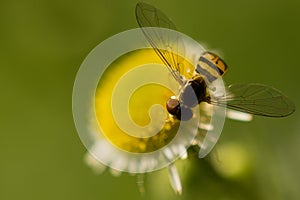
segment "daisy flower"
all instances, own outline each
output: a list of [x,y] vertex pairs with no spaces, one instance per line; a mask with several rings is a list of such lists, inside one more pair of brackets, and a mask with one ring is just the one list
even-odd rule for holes
[[[192,145],[200,146],[199,158],[205,157],[217,142],[222,129],[226,113],[225,108],[203,103],[193,108],[193,117],[186,121],[181,121],[167,112],[165,105],[169,97],[178,98],[180,87],[163,65],[151,48],[131,52],[114,61],[106,70],[98,82],[95,95],[91,95],[87,102],[89,109],[89,115],[82,121],[77,121],[77,128],[81,138],[87,147],[88,151],[84,158],[85,162],[99,175],[108,167],[111,173],[116,176],[124,172],[137,175],[140,191],[144,192],[142,174],[158,170],[164,168],[168,168],[170,184],[177,194],[182,194],[182,187],[179,174],[174,164],[177,159],[184,159],[188,158],[187,149]],[[235,111],[228,111],[226,117],[247,121],[251,120],[251,115]],[[221,88],[210,92],[220,93],[224,87],[222,82],[216,82],[212,87]],[[192,66],[188,63],[184,63],[186,76],[191,72]]]

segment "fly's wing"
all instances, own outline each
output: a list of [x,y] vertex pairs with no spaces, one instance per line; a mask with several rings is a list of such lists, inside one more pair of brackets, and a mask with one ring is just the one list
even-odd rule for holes
[[209,102],[214,105],[225,106],[228,108],[256,115],[271,117],[282,117],[287,116],[291,114],[295,111],[295,105],[290,99],[277,89],[265,85],[259,84],[253,84],[236,84],[229,86],[226,90],[226,95],[219,97],[215,97],[211,98]]
[[176,30],[176,28],[172,21],[160,10],[148,4],[140,2],[136,6],[136,17],[137,21],[143,32],[148,41],[155,51],[160,58],[168,68],[175,79],[182,85],[183,81],[181,75],[181,66],[183,59],[180,55],[184,55],[184,46],[183,42],[180,38],[180,36],[175,34],[171,34],[167,32],[162,29],[148,29],[145,27],[154,27],[171,29]]

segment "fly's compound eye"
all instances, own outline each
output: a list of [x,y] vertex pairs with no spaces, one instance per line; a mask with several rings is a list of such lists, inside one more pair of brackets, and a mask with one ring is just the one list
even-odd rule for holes
[[177,119],[182,121],[186,121],[192,118],[193,114],[192,110],[189,108],[184,106],[180,106],[180,104],[179,100],[170,98],[167,102],[166,105],[166,107],[168,111],[171,115],[174,115]]
[[166,105],[166,107],[168,111],[171,115],[173,115],[177,116],[180,112],[180,104],[179,100],[170,98],[167,102]]

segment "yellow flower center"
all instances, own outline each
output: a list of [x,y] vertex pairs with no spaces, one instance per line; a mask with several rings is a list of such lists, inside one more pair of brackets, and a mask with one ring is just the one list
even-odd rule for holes
[[[176,95],[174,91],[178,90],[179,86],[173,77],[169,74],[167,69],[152,49],[143,49],[128,53],[120,57],[112,63],[108,67],[99,81],[95,97],[95,109],[98,122],[101,128],[101,131],[111,143],[122,150],[134,153],[144,153],[156,151],[169,143],[176,135],[180,122],[170,117],[165,107],[166,102],[171,96]],[[164,82],[164,85],[160,84],[155,81],[142,85],[143,80],[152,77],[160,82]],[[193,72],[193,68],[188,62],[184,60],[183,65],[187,71]],[[147,73],[137,70],[139,66],[144,66],[144,69],[152,69],[156,72],[151,73]],[[146,66],[153,63],[153,68]]]

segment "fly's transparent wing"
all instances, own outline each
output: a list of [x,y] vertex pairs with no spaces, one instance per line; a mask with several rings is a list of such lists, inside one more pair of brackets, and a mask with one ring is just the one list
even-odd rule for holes
[[259,84],[251,84],[236,84],[229,86],[226,90],[226,95],[219,97],[215,97],[211,98],[208,102],[214,105],[226,106],[228,108],[252,114],[257,115],[272,117],[282,117],[287,116],[291,114],[295,111],[295,105],[290,99],[277,89],[265,85]]
[[[159,28],[164,28],[176,30],[176,28],[172,21],[160,10],[148,4],[140,2],[136,6],[136,17],[137,21],[143,32],[148,41],[155,51],[160,58],[168,68],[175,79],[182,85],[183,81],[181,75],[181,68],[183,59],[180,55],[184,56],[184,46],[183,42],[180,38],[180,36],[169,32],[163,31],[165,30]],[[145,28],[147,27],[159,27],[157,29]]]
[[174,24],[163,12],[151,5],[146,3],[140,2],[136,4],[136,15],[137,21],[140,27],[158,27],[171,29],[176,30],[176,26]]

